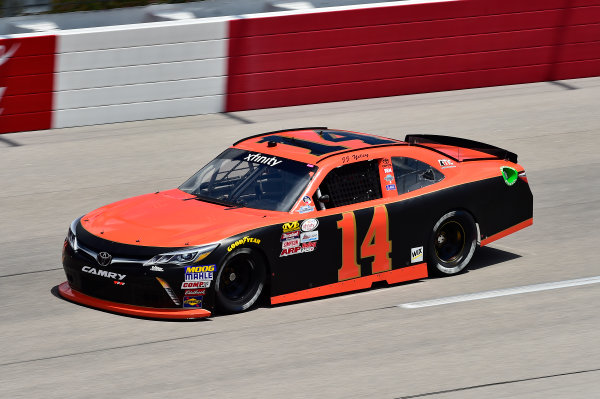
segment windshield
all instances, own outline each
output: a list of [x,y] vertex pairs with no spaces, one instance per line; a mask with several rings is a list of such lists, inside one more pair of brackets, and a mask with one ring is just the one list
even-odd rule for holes
[[182,191],[195,195],[198,199],[230,206],[238,206],[277,211],[289,211],[318,168],[312,165],[279,157],[237,149],[230,148],[209,163],[179,187]]

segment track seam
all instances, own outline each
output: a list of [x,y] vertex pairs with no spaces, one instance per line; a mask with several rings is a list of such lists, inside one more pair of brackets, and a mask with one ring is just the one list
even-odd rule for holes
[[[182,337],[170,338],[133,344],[98,349],[87,351],[70,353],[33,359],[15,361],[4,363],[0,363],[0,367],[9,366],[20,364],[32,363],[33,362],[63,358],[94,353],[105,352],[115,350],[131,348],[135,347],[189,339],[226,333],[231,333],[249,330],[259,327],[262,328],[280,326],[302,322],[329,318],[373,311],[397,308],[394,304],[393,306],[388,306],[348,312],[337,314],[304,319],[268,325],[250,327],[239,329],[212,332],[187,336]],[[202,323],[207,321],[198,321]]]
[[600,371],[600,367],[595,369],[582,370],[571,372],[562,373],[543,376],[520,379],[512,380],[508,380],[499,382],[484,384],[438,391],[419,394],[397,397],[393,399],[410,399],[436,395],[463,391],[494,386],[510,384],[537,380],[557,377],[573,375]]

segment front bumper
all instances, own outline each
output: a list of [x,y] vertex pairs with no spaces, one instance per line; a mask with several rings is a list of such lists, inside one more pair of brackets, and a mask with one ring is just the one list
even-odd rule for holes
[[[165,249],[121,245],[96,238],[78,246],[76,251],[66,240],[63,250],[62,263],[68,281],[59,286],[59,292],[62,297],[71,301],[92,307],[118,313],[151,318],[176,319],[202,318],[211,316],[214,305],[214,294],[213,287],[198,289],[187,289],[182,286],[186,270],[185,266],[170,265],[154,268],[143,266],[144,259],[148,259]],[[101,266],[94,255],[107,249],[117,255],[109,265]],[[147,251],[140,255],[139,251]]]
[[121,314],[124,314],[141,317],[165,319],[188,319],[205,318],[210,316],[211,312],[205,309],[164,308],[150,308],[113,302],[88,296],[75,290],[66,281],[59,285],[58,290],[59,294],[64,298],[70,301],[95,308]]

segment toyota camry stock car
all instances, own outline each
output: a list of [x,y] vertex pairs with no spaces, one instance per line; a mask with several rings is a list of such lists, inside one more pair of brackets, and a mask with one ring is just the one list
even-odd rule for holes
[[204,318],[216,310],[226,313],[245,311],[263,294],[276,304],[368,288],[375,282],[384,281],[390,284],[436,275],[453,275],[467,268],[477,245],[484,245],[532,224],[533,200],[524,168],[517,164],[517,155],[501,148],[461,138],[430,135],[407,135],[404,141],[321,127],[292,129],[256,135],[236,142],[176,189],[147,194],[106,205],[75,220],[69,227],[62,258],[67,280],[58,287],[60,295],[72,301],[108,311],[151,318]]

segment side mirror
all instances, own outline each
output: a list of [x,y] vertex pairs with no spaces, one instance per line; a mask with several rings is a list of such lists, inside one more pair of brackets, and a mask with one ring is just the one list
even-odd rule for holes
[[318,200],[318,201],[325,204],[329,202],[330,200],[330,199],[329,195],[322,195],[316,199]]

